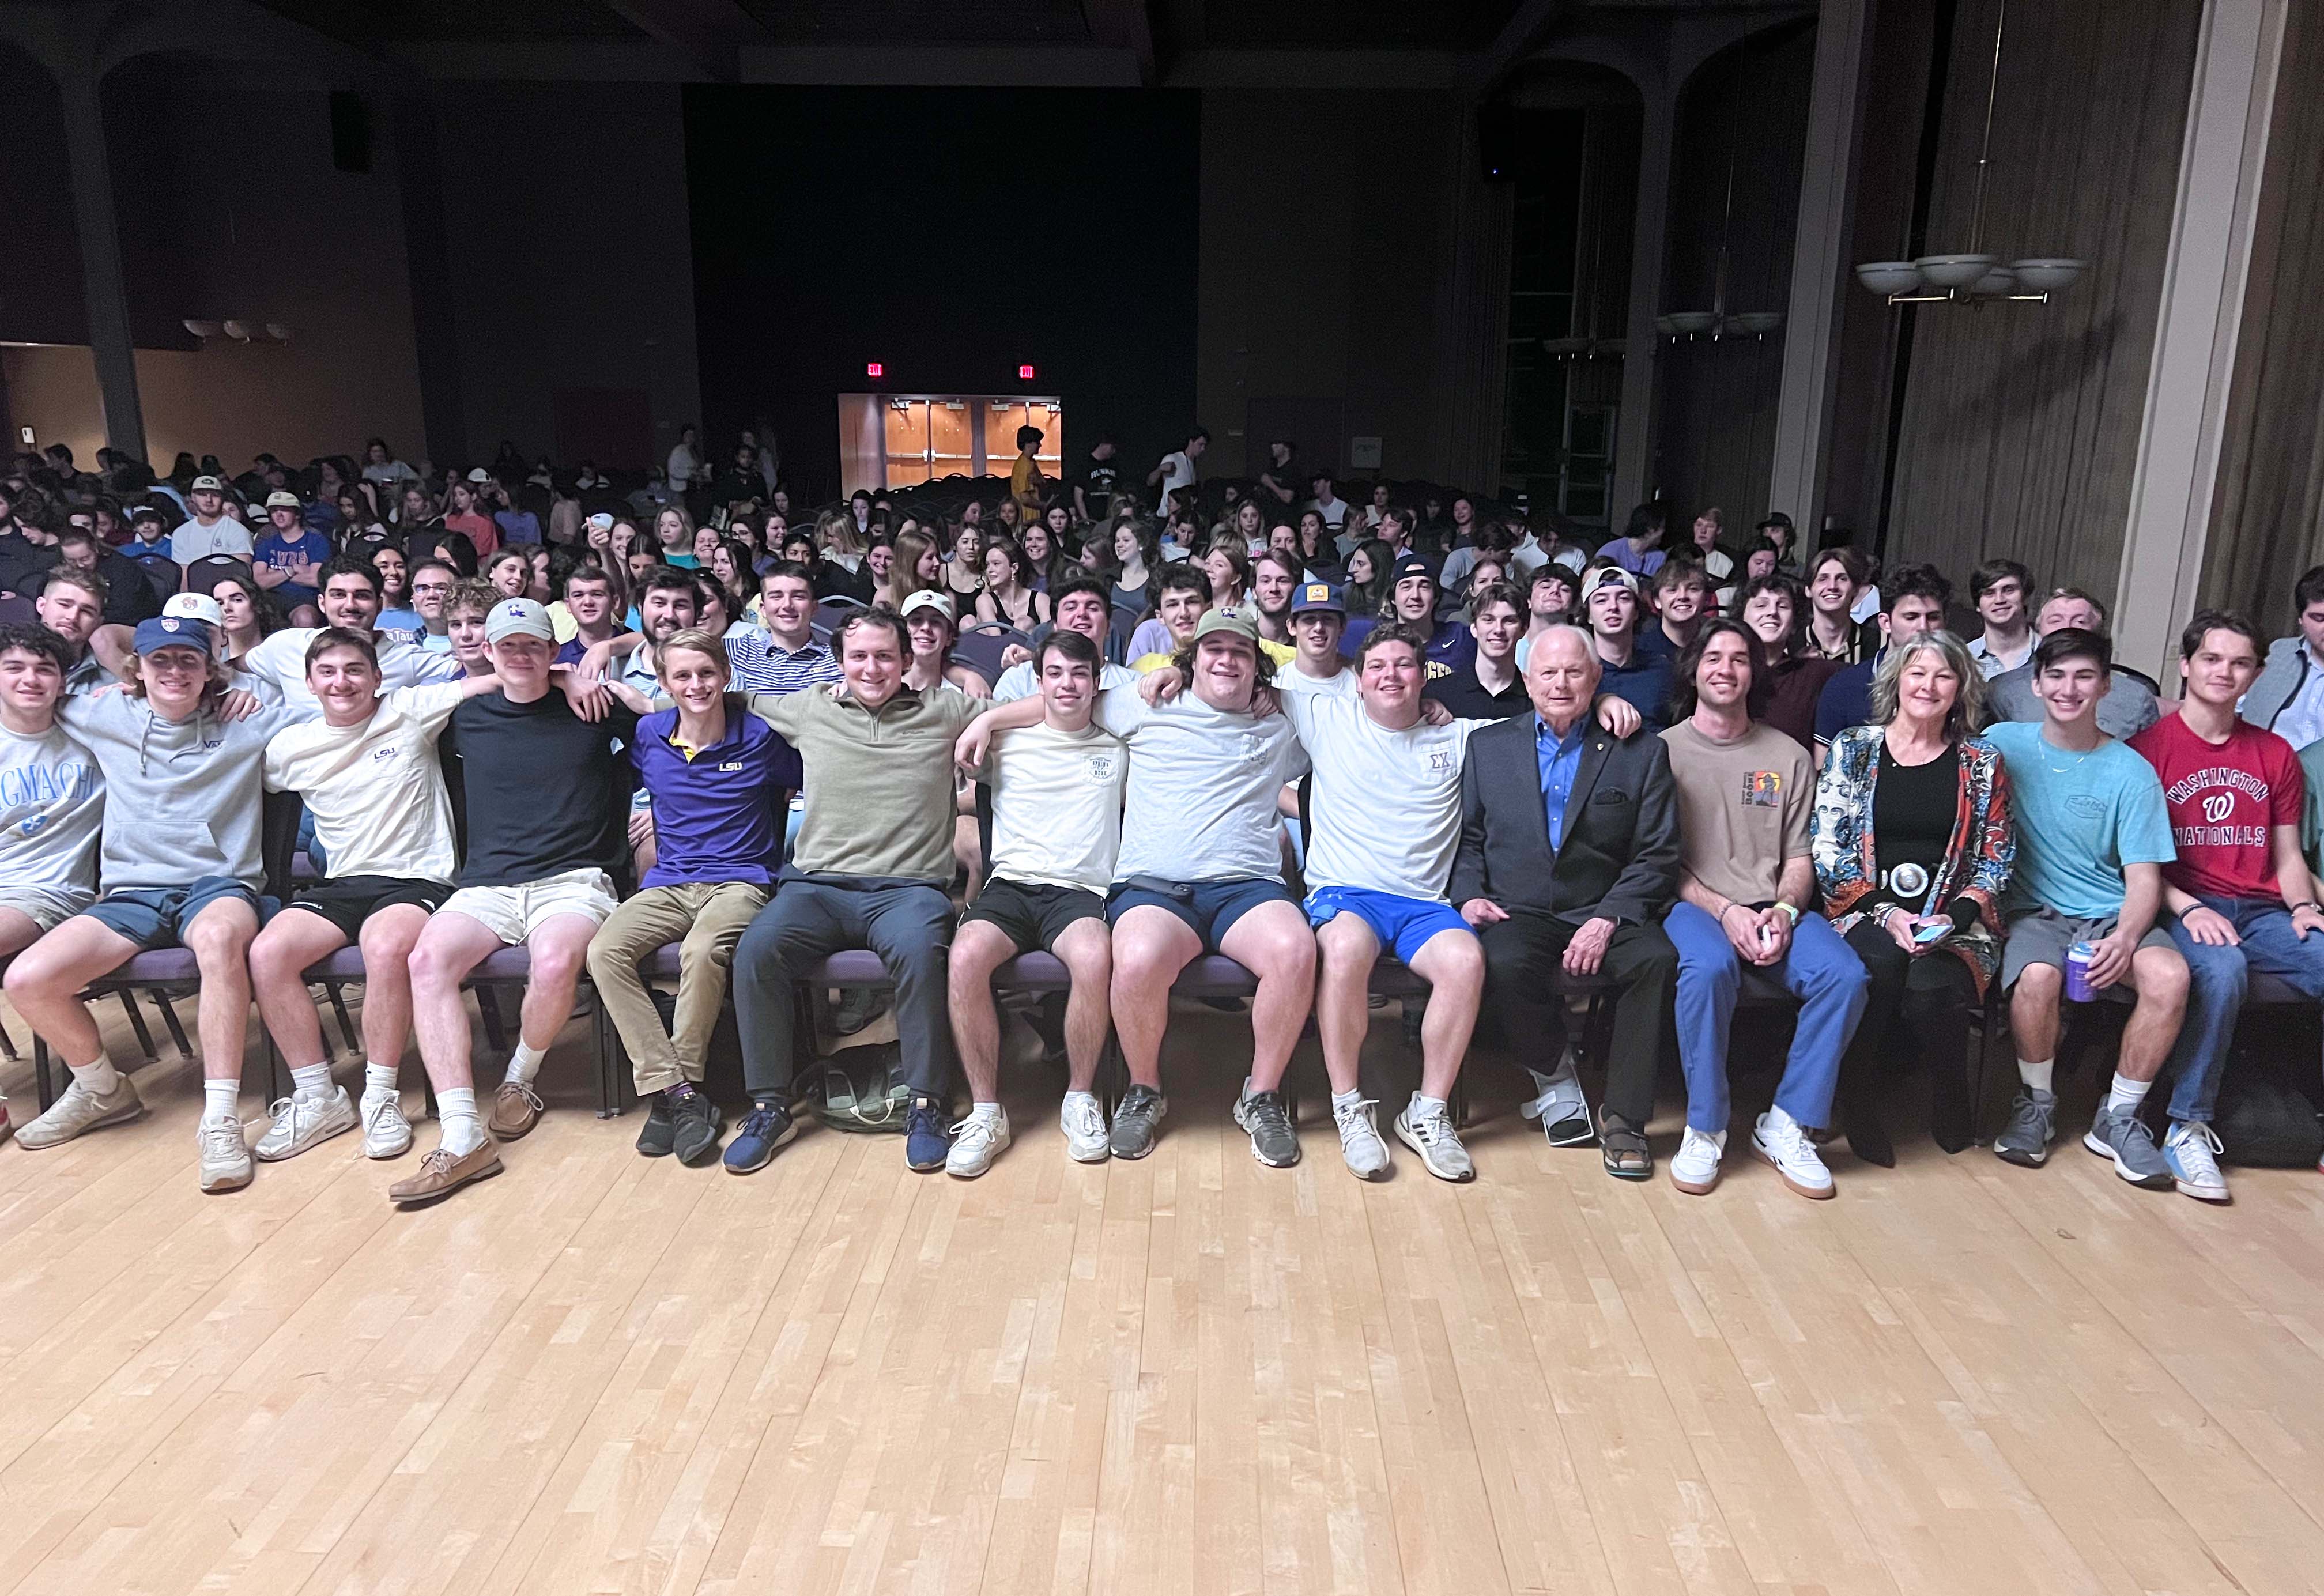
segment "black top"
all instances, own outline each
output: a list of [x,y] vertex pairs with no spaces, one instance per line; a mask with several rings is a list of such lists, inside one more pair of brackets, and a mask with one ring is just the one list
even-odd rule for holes
[[1883,741],[1878,755],[1872,814],[1879,899],[1895,902],[1915,914],[1922,913],[1927,899],[1927,885],[1912,893],[1896,891],[1887,885],[1893,869],[1908,862],[1919,865],[1932,884],[1949,849],[1957,817],[1960,791],[1960,752],[1955,743],[1936,759],[1917,766],[1899,764]]
[[1489,692],[1480,683],[1473,666],[1447,676],[1430,679],[1424,687],[1424,697],[1443,703],[1456,719],[1502,720],[1531,710],[1532,705],[1521,677],[1513,678],[1508,687],[1499,692]]
[[459,886],[503,886],[536,882],[564,872],[595,867],[624,881],[630,870],[626,802],[632,783],[632,763],[620,751],[636,737],[636,717],[617,704],[602,723],[586,723],[574,715],[562,692],[552,688],[542,699],[513,705],[497,691],[462,703],[439,741],[439,753],[466,839]]
[[1111,502],[1120,470],[1119,456],[1102,460],[1092,457],[1085,460],[1080,484],[1093,520],[1101,521],[1110,512]]

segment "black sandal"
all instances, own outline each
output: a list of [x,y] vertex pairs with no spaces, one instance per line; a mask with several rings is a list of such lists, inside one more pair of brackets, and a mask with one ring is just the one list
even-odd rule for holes
[[1601,1112],[1600,1134],[1604,1168],[1614,1178],[1640,1182],[1652,1178],[1653,1166],[1650,1146],[1644,1130],[1631,1127],[1612,1115]]

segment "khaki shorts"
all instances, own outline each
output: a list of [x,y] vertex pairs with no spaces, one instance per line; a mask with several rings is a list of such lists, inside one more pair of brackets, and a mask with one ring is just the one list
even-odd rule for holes
[[521,885],[461,888],[445,900],[438,913],[459,913],[487,927],[507,946],[520,946],[548,919],[559,915],[581,915],[601,926],[617,906],[611,880],[604,871],[586,868],[555,874],[539,881]]
[[95,899],[95,893],[80,890],[57,890],[21,887],[0,887],[0,909],[15,910],[32,920],[43,933],[53,929],[65,919],[87,909]]

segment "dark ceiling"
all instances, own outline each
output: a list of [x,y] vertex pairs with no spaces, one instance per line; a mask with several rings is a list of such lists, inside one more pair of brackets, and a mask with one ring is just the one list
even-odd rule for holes
[[261,0],[269,10],[338,39],[368,45],[642,41],[666,28],[637,24],[669,18],[708,27],[731,39],[776,46],[819,44],[1091,45],[1118,35],[1105,23],[1141,13],[1148,25],[1174,51],[1207,48],[1475,50],[1489,44],[1519,0]]

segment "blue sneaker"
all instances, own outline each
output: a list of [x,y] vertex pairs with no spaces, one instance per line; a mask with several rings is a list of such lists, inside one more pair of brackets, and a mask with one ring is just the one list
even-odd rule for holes
[[779,1149],[795,1138],[799,1128],[786,1105],[779,1103],[759,1103],[747,1115],[724,1151],[724,1163],[727,1172],[744,1176],[764,1168]]
[[931,1172],[945,1167],[951,1147],[951,1135],[943,1106],[931,1098],[915,1096],[907,1113],[907,1167],[917,1172]]

